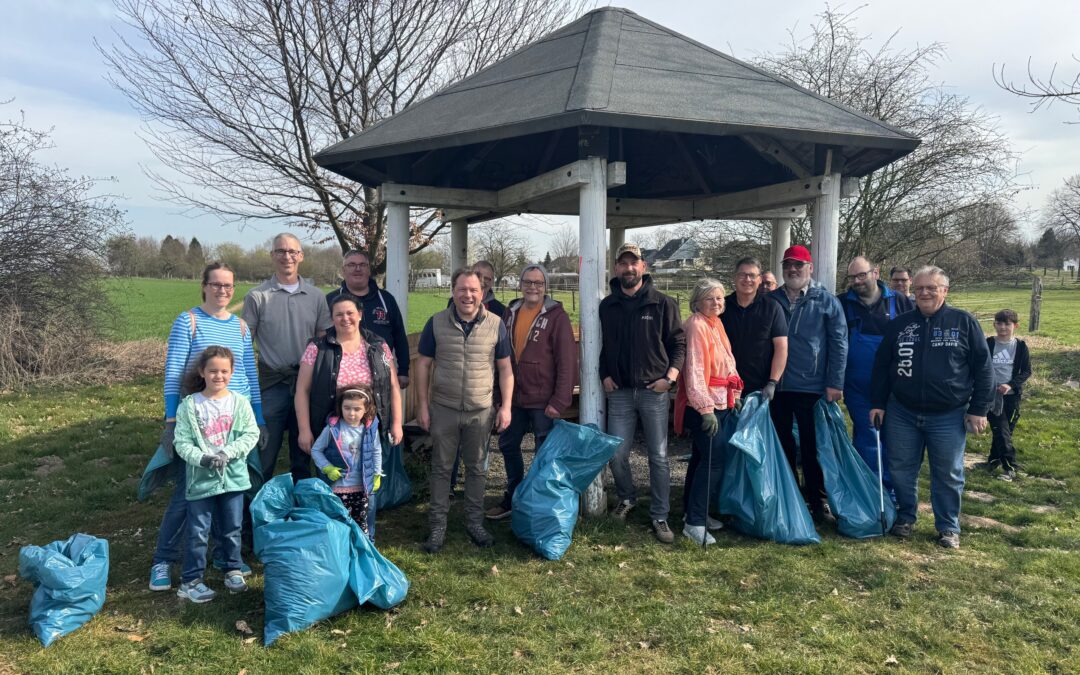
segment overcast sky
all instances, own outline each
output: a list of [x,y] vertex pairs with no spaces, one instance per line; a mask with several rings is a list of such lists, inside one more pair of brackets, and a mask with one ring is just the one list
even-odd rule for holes
[[[132,229],[136,234],[197,236],[206,242],[235,241],[251,245],[271,235],[278,227],[265,224],[239,232],[235,225],[221,225],[214,216],[182,214],[176,206],[158,201],[140,166],[163,169],[137,135],[141,122],[124,98],[104,80],[106,69],[91,40],[109,43],[118,24],[112,4],[101,0],[20,0],[6,3],[0,29],[0,100],[15,99],[0,110],[0,117],[11,119],[24,112],[26,124],[37,129],[50,129],[55,146],[45,158],[85,176],[116,178],[101,189],[118,194]],[[1032,188],[1020,194],[1017,205],[1021,210],[1041,208],[1046,196],[1067,177],[1080,172],[1080,126],[1063,123],[1080,120],[1077,108],[1058,104],[1031,114],[1028,103],[996,87],[992,74],[994,64],[1006,64],[1008,74],[1024,81],[1029,56],[1035,73],[1047,74],[1056,62],[1062,75],[1074,75],[1080,67],[1073,58],[1080,55],[1080,2],[1060,0],[1029,2],[989,0],[907,0],[869,3],[858,12],[856,26],[860,34],[871,35],[877,43],[898,32],[893,43],[900,49],[937,42],[945,44],[947,55],[933,74],[934,78],[998,118],[1000,127],[1023,157],[1016,170]],[[745,61],[765,52],[778,52],[789,40],[789,31],[802,38],[825,4],[814,2],[699,0],[626,0],[614,3]],[[544,234],[531,235],[538,258],[547,244]],[[852,10],[857,4],[833,6]]]

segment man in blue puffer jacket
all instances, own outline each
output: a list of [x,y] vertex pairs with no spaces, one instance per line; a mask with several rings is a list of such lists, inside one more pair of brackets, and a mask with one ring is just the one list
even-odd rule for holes
[[[788,360],[775,397],[770,407],[771,417],[793,473],[797,476],[797,449],[801,450],[802,490],[815,522],[821,522],[827,515],[823,476],[817,458],[813,410],[817,400],[823,396],[831,402],[842,398],[847,358],[847,327],[843,310],[838,299],[821,285],[812,281],[813,264],[810,252],[804,246],[794,245],[785,250],[782,263],[783,285],[767,296],[781,305],[788,322]],[[798,424],[799,442],[797,446],[793,430],[793,421]]]

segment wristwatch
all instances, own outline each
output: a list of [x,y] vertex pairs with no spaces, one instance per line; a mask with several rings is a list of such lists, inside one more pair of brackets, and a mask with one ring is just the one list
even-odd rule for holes
[[672,378],[667,378],[667,381],[669,385],[669,388],[673,389],[676,387],[677,381],[676,379]]

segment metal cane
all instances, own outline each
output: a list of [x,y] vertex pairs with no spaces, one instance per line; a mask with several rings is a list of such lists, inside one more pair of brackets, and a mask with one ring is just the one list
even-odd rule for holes
[[707,476],[706,489],[705,524],[705,530],[702,539],[702,544],[703,550],[707,549],[708,529],[708,518],[711,495],[710,496],[711,478],[712,439],[706,435],[708,439]]
[[883,476],[882,448],[881,439],[881,427],[879,422],[874,425],[877,447],[877,458],[879,485],[879,498],[880,520],[882,535],[884,537],[886,533],[886,517],[884,507]]

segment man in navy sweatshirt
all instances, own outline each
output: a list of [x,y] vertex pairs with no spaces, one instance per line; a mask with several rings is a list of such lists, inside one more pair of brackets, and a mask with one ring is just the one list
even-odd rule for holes
[[993,374],[990,353],[980,325],[970,314],[945,304],[950,280],[939,267],[925,267],[917,271],[912,280],[917,310],[903,314],[888,324],[875,358],[871,384],[871,424],[884,427],[885,439],[890,450],[889,463],[899,513],[891,533],[904,539],[911,536],[917,515],[918,477],[925,448],[931,472],[931,498],[939,546],[959,549],[959,519],[964,479],[963,458],[967,432],[981,433],[987,425],[986,415],[992,401]]

